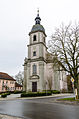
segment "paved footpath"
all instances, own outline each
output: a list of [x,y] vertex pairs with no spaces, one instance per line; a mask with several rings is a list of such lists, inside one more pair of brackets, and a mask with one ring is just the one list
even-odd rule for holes
[[4,115],[0,114],[0,119],[21,119],[23,118],[14,117],[6,115]]
[[0,98],[0,100],[10,100],[20,98],[21,94],[11,94],[9,95],[5,98]]

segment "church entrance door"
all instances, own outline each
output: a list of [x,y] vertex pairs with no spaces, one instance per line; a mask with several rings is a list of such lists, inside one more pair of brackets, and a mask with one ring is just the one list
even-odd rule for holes
[[37,92],[37,82],[32,82],[32,92]]

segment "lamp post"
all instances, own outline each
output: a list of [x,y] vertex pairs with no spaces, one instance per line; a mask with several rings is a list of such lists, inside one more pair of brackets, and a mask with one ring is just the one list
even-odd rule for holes
[[74,83],[74,79],[72,77],[71,79],[73,91],[75,94]]

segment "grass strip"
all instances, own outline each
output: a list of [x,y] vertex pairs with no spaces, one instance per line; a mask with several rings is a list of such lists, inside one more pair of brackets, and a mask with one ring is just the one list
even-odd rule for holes
[[71,97],[73,98],[66,98],[58,99],[58,101],[79,101],[79,100],[75,100],[75,97]]

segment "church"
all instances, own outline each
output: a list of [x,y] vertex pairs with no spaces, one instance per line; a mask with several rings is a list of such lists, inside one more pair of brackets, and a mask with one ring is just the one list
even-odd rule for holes
[[28,49],[28,58],[25,58],[24,63],[24,77],[23,86],[23,90],[27,92],[41,92],[45,90],[57,90],[61,91],[63,90],[67,90],[67,83],[66,72],[62,70],[59,70],[59,66],[53,64],[53,60],[54,56],[47,51],[46,40],[47,35],[46,35],[44,27],[41,24],[41,19],[39,15],[39,11],[38,9],[37,15],[35,19],[35,26],[34,24],[30,32],[29,33],[29,45],[27,45]]

